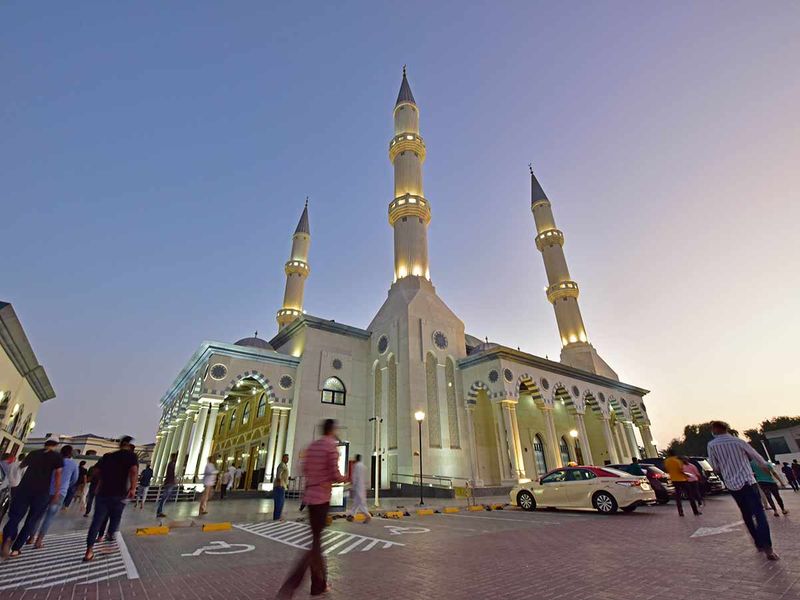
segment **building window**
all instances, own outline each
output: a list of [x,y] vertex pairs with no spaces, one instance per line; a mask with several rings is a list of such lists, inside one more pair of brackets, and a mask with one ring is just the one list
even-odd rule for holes
[[232,431],[234,428],[236,423],[236,419],[237,411],[235,407],[232,411],[231,416],[229,423],[229,431]]
[[783,454],[790,453],[791,451],[787,442],[783,436],[778,438],[769,438],[767,439],[769,447],[772,450],[773,454]]
[[220,416],[220,420],[218,430],[218,434],[221,435],[223,434],[225,422],[225,416],[224,414]]
[[537,473],[540,477],[546,474],[548,469],[547,467],[546,458],[544,450],[544,445],[541,437],[538,434],[534,436],[533,448]]
[[249,421],[250,416],[251,406],[248,401],[244,406],[242,411],[241,422],[242,426],[246,425]]
[[345,405],[346,395],[345,386],[339,378],[335,377],[331,377],[326,379],[323,386],[321,401],[323,403],[339,405]]
[[559,441],[559,447],[562,463],[566,466],[571,460],[568,443],[567,443],[566,439],[562,436]]
[[262,394],[259,400],[256,418],[260,418],[264,417],[266,413],[267,401],[266,394]]

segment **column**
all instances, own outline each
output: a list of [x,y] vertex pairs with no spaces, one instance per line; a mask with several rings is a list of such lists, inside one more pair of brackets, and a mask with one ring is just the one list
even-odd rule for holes
[[468,443],[470,451],[470,462],[473,487],[483,486],[483,481],[480,475],[479,453],[476,435],[475,436],[474,417],[475,406],[472,404],[466,404],[466,412],[468,435]]
[[216,402],[211,405],[207,419],[206,433],[205,434],[200,456],[200,465],[198,468],[198,473],[202,474],[207,460],[211,453],[217,417],[219,410],[219,406],[220,402]]
[[523,477],[524,469],[520,463],[521,457],[521,449],[519,445],[519,435],[515,427],[516,415],[512,418],[512,407],[510,402],[505,401],[500,403],[506,436],[506,443],[511,465],[511,472],[512,478],[517,479]]
[[277,434],[280,412],[274,408],[271,408],[271,419],[267,452],[267,457],[265,469],[265,481],[272,481],[275,463],[275,449],[277,442]]
[[656,449],[653,443],[652,435],[650,431],[650,425],[639,425],[639,429],[642,437],[644,447],[645,457],[649,458],[653,458],[657,457]]
[[279,422],[277,442],[275,452],[275,463],[279,462],[283,454],[285,449],[288,427],[289,409],[286,409],[279,411],[280,417]]
[[556,431],[554,422],[554,418],[552,413],[553,407],[549,406],[545,406],[542,408],[544,415],[546,427],[545,429],[546,443],[551,457],[548,463],[553,465],[557,468],[564,466],[561,457],[560,450],[558,444]]
[[605,416],[602,417],[603,425],[603,431],[607,447],[609,458],[612,464],[618,464],[620,461],[616,449],[611,429],[609,417]]
[[516,410],[516,403],[508,403],[507,408],[511,423],[511,431],[513,435],[513,449],[516,456],[517,472],[517,477],[518,479],[526,477],[525,468],[520,435]]
[[175,425],[167,425],[166,439],[165,439],[163,455],[159,466],[159,470],[156,474],[156,478],[161,479],[166,471],[166,466],[169,461],[172,443],[175,433]]
[[577,412],[575,416],[576,428],[578,432],[578,437],[584,461],[586,465],[593,465],[594,461],[592,455],[587,431],[585,425],[584,415]]
[[492,407],[493,420],[496,433],[497,444],[496,445],[500,471],[501,482],[510,481],[512,478],[510,463],[510,454],[507,442],[507,436],[505,430],[504,421],[501,408],[499,403],[493,402]]
[[159,431],[156,437],[157,440],[155,448],[151,465],[154,474],[158,473],[160,462],[163,454],[165,443],[165,435],[166,435],[163,431]]
[[626,439],[631,453],[631,457],[641,458],[640,453],[638,447],[638,443],[636,440],[632,422],[626,420],[623,425],[623,429],[626,435]]
[[210,408],[208,402],[202,402],[195,422],[195,426],[191,441],[189,448],[186,469],[184,476],[187,480],[193,480],[197,474],[197,464],[203,443],[203,435]]
[[619,449],[621,454],[620,459],[621,461],[626,463],[630,461],[632,455],[627,442],[622,423],[617,422],[615,426],[615,433],[617,437]]
[[177,474],[180,478],[181,468],[185,474],[184,464],[186,459],[186,455],[189,438],[194,420],[193,414],[187,413],[181,424],[177,450],[178,454],[176,465]]

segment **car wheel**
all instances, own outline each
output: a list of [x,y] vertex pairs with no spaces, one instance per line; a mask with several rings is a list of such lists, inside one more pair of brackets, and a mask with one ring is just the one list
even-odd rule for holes
[[524,510],[528,511],[532,511],[536,509],[536,504],[535,500],[530,492],[522,490],[517,496],[517,502],[518,506]]
[[601,491],[594,495],[593,500],[593,507],[599,512],[605,514],[610,514],[615,513],[618,509],[618,505],[614,497],[609,492]]

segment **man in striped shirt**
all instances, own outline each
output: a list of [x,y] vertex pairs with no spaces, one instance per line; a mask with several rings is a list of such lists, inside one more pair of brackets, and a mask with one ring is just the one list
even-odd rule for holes
[[715,469],[721,476],[740,510],[745,524],[759,551],[764,552],[768,560],[779,560],[778,556],[773,550],[769,526],[750,463],[751,459],[765,468],[769,468],[765,460],[748,444],[741,439],[730,434],[726,423],[719,421],[712,421],[711,428],[714,438],[708,445],[709,458]]
[[311,443],[306,450],[303,465],[303,473],[305,477],[305,489],[303,501],[308,507],[310,524],[313,536],[311,549],[300,559],[278,592],[278,598],[290,598],[301,583],[307,569],[311,570],[311,596],[321,595],[328,591],[326,567],[321,545],[321,535],[326,523],[333,483],[345,482],[346,478],[340,473],[338,468],[337,427],[336,420],[326,419],[322,424],[323,436]]

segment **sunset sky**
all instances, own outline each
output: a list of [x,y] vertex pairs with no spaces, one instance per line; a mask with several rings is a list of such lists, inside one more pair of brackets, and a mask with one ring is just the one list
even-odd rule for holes
[[655,438],[663,446],[688,423],[723,417],[742,430],[772,416],[798,413],[800,314],[800,2],[544,3],[523,2],[255,3],[49,3],[17,3],[0,7],[0,167],[3,247],[0,299],[12,302],[58,395],[41,409],[35,433],[133,434],[143,443],[154,440],[159,399],[201,341],[274,336],[292,233],[308,194],[312,237],[305,309],[314,315],[365,328],[386,296],[392,277],[392,234],[386,214],[393,187],[387,149],[403,63],[421,111],[421,132],[426,141],[425,190],[434,210],[429,232],[431,276],[440,296],[465,321],[468,333],[543,356],[558,357],[560,344],[530,214],[528,164],[532,161],[566,238],[565,251],[573,278],[581,285],[581,306],[590,341],[625,381],[645,388]]

